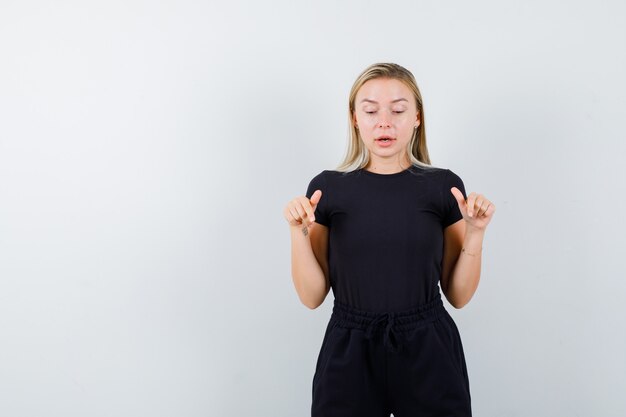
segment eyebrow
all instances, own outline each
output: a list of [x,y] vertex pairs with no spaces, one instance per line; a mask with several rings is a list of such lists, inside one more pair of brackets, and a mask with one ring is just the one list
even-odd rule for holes
[[[361,100],[361,103],[366,102],[368,102],[377,104],[379,103],[375,101],[370,99],[364,98],[366,99]],[[391,103],[395,103],[401,101],[407,101],[408,103],[408,100],[404,98],[398,98],[400,99],[396,99],[392,101],[391,102]]]

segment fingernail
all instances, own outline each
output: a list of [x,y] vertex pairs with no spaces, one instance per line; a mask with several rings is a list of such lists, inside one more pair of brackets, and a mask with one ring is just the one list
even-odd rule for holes
[[315,217],[311,217],[311,221],[315,221]]

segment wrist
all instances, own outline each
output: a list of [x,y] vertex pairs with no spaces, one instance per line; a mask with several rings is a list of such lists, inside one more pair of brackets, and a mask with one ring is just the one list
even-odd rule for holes
[[479,256],[482,254],[482,246],[478,248],[467,249],[464,245],[461,250],[461,254],[472,256],[472,257]]
[[462,246],[461,253],[471,256],[479,256],[482,251],[483,242],[484,238],[484,231],[480,229],[468,228],[465,235]]
[[309,233],[309,229],[306,225],[302,224],[298,225],[294,225],[296,226],[290,225],[289,227],[291,235],[294,236],[308,237]]
[[475,239],[482,239],[485,235],[485,229],[472,226],[471,227],[468,223],[465,228],[465,238],[468,239],[468,238]]

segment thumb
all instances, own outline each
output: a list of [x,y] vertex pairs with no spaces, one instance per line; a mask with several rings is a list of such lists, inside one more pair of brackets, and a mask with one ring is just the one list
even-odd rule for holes
[[319,190],[315,190],[315,192],[311,195],[310,202],[313,205],[317,205],[320,200],[322,195],[322,191],[318,189]]
[[456,187],[452,187],[450,190],[457,201],[459,208],[463,209],[466,208],[466,203],[465,198],[462,192]]

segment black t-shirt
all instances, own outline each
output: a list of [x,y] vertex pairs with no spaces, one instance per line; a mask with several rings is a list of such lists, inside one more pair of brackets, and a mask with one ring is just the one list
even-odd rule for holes
[[336,299],[356,308],[378,312],[406,310],[427,302],[434,298],[438,292],[442,268],[444,228],[463,218],[457,202],[449,188],[456,186],[467,199],[463,182],[460,177],[450,170],[436,167],[428,168],[413,165],[406,170],[391,174],[379,174],[360,169],[350,172],[324,170],[310,181],[306,194],[309,199],[317,188],[322,191],[322,197],[315,211],[315,222],[329,227],[329,269],[331,288]]

